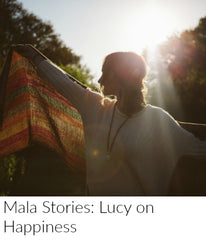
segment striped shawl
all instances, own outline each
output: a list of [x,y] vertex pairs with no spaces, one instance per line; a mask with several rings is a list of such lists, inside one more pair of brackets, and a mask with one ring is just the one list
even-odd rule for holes
[[8,57],[2,76],[0,84],[0,119],[1,123],[0,136],[0,158],[24,149],[35,143],[39,143],[48,147],[55,151],[66,160],[69,167],[79,172],[85,172],[84,149],[84,141],[82,121],[80,115],[70,102],[61,95],[49,84],[47,80],[39,76],[33,66],[28,60],[17,53],[11,50]]

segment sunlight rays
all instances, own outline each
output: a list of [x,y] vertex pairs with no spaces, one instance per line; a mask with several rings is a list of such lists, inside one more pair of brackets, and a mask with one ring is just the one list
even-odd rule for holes
[[164,63],[160,54],[156,48],[156,50],[152,49],[151,51],[147,49],[147,56],[146,61],[148,62],[149,68],[149,72],[147,81],[148,95],[148,102],[163,108],[164,110],[170,109],[170,114],[172,114],[172,116],[175,112],[179,119],[182,119],[184,115],[179,96],[174,86],[172,78],[167,68],[167,67],[166,63]]
[[[146,62],[148,63],[149,73],[147,80],[148,93],[149,97],[152,95],[151,102],[153,104],[161,107],[165,109],[173,109],[173,112],[178,112],[178,115],[181,119],[182,115],[182,108],[179,99],[178,95],[173,84],[173,81],[167,68],[166,63],[163,62],[163,58],[158,50],[158,45],[166,41],[168,37],[172,35],[175,31],[176,21],[174,13],[171,12],[170,9],[164,9],[160,6],[150,4],[145,7],[139,14],[133,16],[130,20],[130,24],[127,31],[127,43],[131,50],[141,54],[141,52],[146,52]],[[148,101],[150,104],[150,97]]]

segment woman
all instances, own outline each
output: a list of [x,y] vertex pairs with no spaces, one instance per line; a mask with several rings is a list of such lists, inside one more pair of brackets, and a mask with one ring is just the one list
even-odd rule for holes
[[[87,183],[90,195],[158,195],[167,195],[172,174],[179,158],[184,155],[194,155],[201,158],[206,156],[206,142],[201,142],[190,133],[181,128],[175,120],[166,112],[162,109],[146,104],[144,98],[144,79],[146,75],[146,64],[142,57],[132,52],[119,52],[108,55],[105,59],[102,68],[102,75],[99,81],[103,94],[96,93],[82,87],[32,47],[28,45],[17,45],[15,50],[32,61],[41,75],[42,75],[65,97],[71,101],[78,110],[82,117],[85,137],[86,149],[87,175]],[[112,100],[104,96],[113,95],[116,99]]]

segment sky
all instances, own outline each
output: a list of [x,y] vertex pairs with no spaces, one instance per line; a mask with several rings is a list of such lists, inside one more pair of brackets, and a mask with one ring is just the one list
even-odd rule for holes
[[101,72],[102,61],[107,54],[117,51],[133,51],[139,53],[146,47],[153,47],[157,44],[165,40],[174,32],[179,33],[187,29],[191,29],[198,25],[199,19],[206,16],[206,0],[101,0],[23,0],[19,0],[28,11],[33,13],[45,21],[49,21],[53,26],[55,31],[67,46],[71,48],[75,54],[83,56],[81,63],[86,65],[94,76],[94,80],[97,81]]

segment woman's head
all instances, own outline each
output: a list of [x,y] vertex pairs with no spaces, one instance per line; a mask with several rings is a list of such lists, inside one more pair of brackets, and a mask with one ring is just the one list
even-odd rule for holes
[[120,91],[124,94],[130,94],[135,93],[142,96],[140,101],[144,101],[144,97],[142,92],[144,87],[143,81],[146,75],[146,63],[142,57],[133,52],[116,52],[114,53],[108,54],[104,60],[102,68],[102,75],[99,82],[103,89],[103,95],[117,95]]

